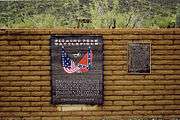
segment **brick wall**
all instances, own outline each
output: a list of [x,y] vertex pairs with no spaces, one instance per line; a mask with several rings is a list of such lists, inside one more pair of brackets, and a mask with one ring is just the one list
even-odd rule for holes
[[[0,32],[0,120],[79,120],[115,120],[146,117],[153,118],[174,119],[180,117],[180,29],[117,29],[113,30],[105,29],[90,30],[56,29],[1,29]],[[50,36],[55,34],[61,35],[64,34],[77,34],[98,35],[102,35],[104,39],[104,106],[87,106],[83,105],[79,106],[67,105],[50,105],[51,95],[50,72],[50,53],[49,40]],[[127,73],[127,44],[130,42],[151,42],[151,74],[141,75],[131,75]]]

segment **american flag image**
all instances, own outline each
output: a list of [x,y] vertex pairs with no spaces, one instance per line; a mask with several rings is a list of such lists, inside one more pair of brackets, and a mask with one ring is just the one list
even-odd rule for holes
[[79,67],[75,65],[74,61],[71,59],[70,58],[65,51],[63,45],[62,48],[62,53],[61,57],[62,61],[62,66],[65,72],[69,73],[73,73],[79,70],[80,68]]

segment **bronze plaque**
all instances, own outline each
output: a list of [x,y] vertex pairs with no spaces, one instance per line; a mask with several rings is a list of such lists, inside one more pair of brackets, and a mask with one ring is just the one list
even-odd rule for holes
[[141,73],[150,73],[150,52],[151,54],[150,50],[151,44],[149,43],[129,43],[128,46],[128,73],[136,73],[134,74],[138,73],[136,74]]
[[51,39],[51,70],[52,92],[52,103],[55,104],[103,104],[103,48],[103,44],[102,37],[100,36],[88,36],[80,35],[78,36],[52,36]]

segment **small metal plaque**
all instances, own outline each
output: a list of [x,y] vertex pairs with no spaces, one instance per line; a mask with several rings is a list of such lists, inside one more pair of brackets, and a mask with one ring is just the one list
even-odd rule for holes
[[150,73],[150,50],[151,44],[149,43],[129,43],[128,46],[128,73],[133,73],[137,74],[144,73]]
[[103,44],[102,37],[98,36],[52,36],[51,39],[51,70],[52,92],[52,104],[103,104],[103,51],[102,53],[103,48]]

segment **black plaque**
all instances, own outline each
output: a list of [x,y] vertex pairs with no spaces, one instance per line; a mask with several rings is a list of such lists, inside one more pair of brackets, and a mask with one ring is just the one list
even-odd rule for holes
[[138,73],[136,74],[141,73],[150,73],[150,48],[151,44],[149,43],[129,43],[128,46],[128,73],[136,73],[134,74]]
[[78,36],[52,36],[51,39],[51,70],[52,92],[52,104],[103,104],[103,51],[102,53],[103,48],[103,44],[102,37],[100,36],[85,36],[82,35]]

